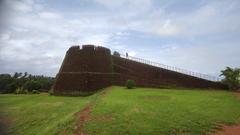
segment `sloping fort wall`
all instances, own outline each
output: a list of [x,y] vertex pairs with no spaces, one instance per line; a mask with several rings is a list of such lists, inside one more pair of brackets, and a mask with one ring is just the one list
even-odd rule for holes
[[114,81],[115,86],[116,85],[124,85],[127,79],[131,79],[135,80],[138,85],[138,86],[149,87],[159,87],[164,86],[177,87],[198,88],[209,88],[224,89],[226,85],[223,85],[220,83],[207,80],[188,75],[181,73],[157,67],[146,64],[141,63],[120,57],[112,56],[113,62]]
[[70,47],[66,54],[63,62],[59,72],[56,77],[56,81],[53,88],[55,95],[81,95],[86,92],[90,93],[111,85],[118,85],[122,86],[125,85],[126,80],[131,79],[136,82],[137,86],[144,87],[159,87],[168,86],[194,88],[209,88],[222,89],[227,88],[220,83],[206,80],[188,75],[149,65],[112,55],[109,49],[104,47],[89,45],[83,45],[81,49],[79,46],[74,46]]

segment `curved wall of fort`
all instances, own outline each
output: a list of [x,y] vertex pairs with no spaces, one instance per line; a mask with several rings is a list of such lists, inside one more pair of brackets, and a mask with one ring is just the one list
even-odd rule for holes
[[56,77],[56,81],[53,88],[55,95],[82,95],[85,93],[91,93],[103,88],[107,87],[111,85],[116,85],[125,86],[126,80],[130,79],[134,80],[139,87],[175,87],[198,88],[204,88],[225,89],[226,86],[218,82],[211,81],[199,78],[181,73],[149,65],[134,61],[118,56],[111,55],[111,51],[107,48],[102,47],[98,46],[88,45],[83,45],[81,49],[80,46],[71,46],[67,52],[59,72]]

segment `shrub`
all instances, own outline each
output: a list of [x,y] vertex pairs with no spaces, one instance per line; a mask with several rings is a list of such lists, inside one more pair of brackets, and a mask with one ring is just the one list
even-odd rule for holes
[[127,88],[130,89],[134,88],[136,85],[134,80],[127,80],[126,85]]
[[53,89],[51,89],[48,91],[49,95],[53,95]]
[[15,94],[28,94],[28,90],[25,90],[21,87],[20,87],[16,89]]
[[120,53],[116,51],[114,51],[113,55],[119,57],[120,57]]
[[34,90],[30,93],[35,94],[40,94],[40,92],[38,90]]

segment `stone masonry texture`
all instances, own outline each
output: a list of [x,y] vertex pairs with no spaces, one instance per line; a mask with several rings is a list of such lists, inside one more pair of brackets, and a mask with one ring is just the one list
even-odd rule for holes
[[152,87],[156,88],[163,87],[173,87],[196,88],[205,88],[222,89],[226,89],[226,86],[218,82],[214,82],[184,74],[145,64],[134,61],[117,56],[111,55],[111,51],[107,48],[99,46],[89,45],[83,45],[81,49],[80,46],[74,46],[70,47],[66,54],[60,69],[56,77],[56,81],[53,87],[54,95],[71,95],[76,96],[81,95],[84,93],[93,93],[98,90],[109,86],[114,85],[125,86],[126,80],[131,79],[135,81],[138,87]]

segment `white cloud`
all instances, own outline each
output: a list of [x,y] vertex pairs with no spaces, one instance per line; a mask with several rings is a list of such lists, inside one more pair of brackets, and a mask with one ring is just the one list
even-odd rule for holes
[[[214,2],[209,2],[208,4],[201,7],[193,12],[190,13],[176,18],[178,24],[182,26],[181,36],[195,36],[204,35],[219,34],[223,33],[236,31],[240,31],[240,19],[236,18],[240,18],[240,14],[235,14],[235,10],[239,5],[239,3],[235,3],[235,8],[233,8],[232,1],[227,2],[225,1],[216,2],[212,1]],[[230,9],[228,5],[231,5]],[[232,28],[234,25],[234,29]]]
[[128,36],[130,34],[126,32],[120,32],[122,31],[116,33],[117,36]]
[[13,0],[11,1],[6,1],[8,5],[9,4],[11,8],[12,8],[18,12],[30,12],[34,9],[32,9],[32,4],[33,6],[34,2],[30,0],[20,1]]
[[122,45],[118,45],[120,44],[118,43],[115,44],[117,45],[113,44],[112,48],[117,50],[121,50],[125,49],[126,51],[126,46]]
[[[12,10],[11,13],[12,15],[10,19],[11,21],[9,27],[5,32],[1,34],[0,39],[0,62],[2,66],[0,68],[0,72],[4,72],[27,71],[34,74],[45,74],[55,76],[61,64],[63,58],[66,51],[71,45],[94,44],[103,46],[107,45],[111,37],[111,33],[102,32],[106,28],[109,26],[104,25],[105,21],[100,19],[97,24],[93,25],[89,25],[89,23],[93,23],[95,19],[90,16],[86,16],[79,18],[68,18],[68,16],[64,16],[59,12],[50,12],[45,9],[39,10],[38,7],[33,6],[34,13],[27,13],[22,11],[16,12],[16,10]],[[10,6],[15,6],[13,5],[7,5]]]
[[1,35],[0,39],[4,41],[8,40],[10,37],[11,36],[7,33],[5,33]]
[[152,5],[152,0],[96,0],[94,1],[105,6],[108,8],[112,9],[121,8],[123,7],[128,9],[129,10],[134,10],[138,12],[141,11],[145,11],[149,9]]
[[[88,5],[85,7],[78,7],[74,13],[69,11],[64,10],[51,9],[51,6],[46,6],[48,1],[41,1],[44,3],[38,3],[39,1],[14,0],[12,1],[7,1],[11,14],[10,21],[0,37],[0,64],[1,62],[0,72],[29,71],[40,74],[44,71],[45,74],[54,76],[58,69],[61,63],[65,53],[69,46],[77,44],[93,44],[105,46],[116,50],[122,53],[129,52],[129,56],[136,56],[171,65],[199,71],[207,73],[213,73],[220,70],[226,65],[235,66],[239,63],[238,52],[240,52],[238,45],[239,40],[232,38],[240,33],[240,15],[237,11],[239,3],[235,1],[227,2],[222,1],[218,2],[211,1],[204,5],[183,14],[166,10],[166,5],[171,7],[171,4],[166,4],[164,8],[159,5],[154,5],[153,0],[92,0],[97,4],[102,5],[107,8],[103,10]],[[142,43],[136,40],[139,33],[143,33],[141,39],[152,37],[159,38],[158,40],[148,41],[155,45],[153,50],[149,49],[148,43]],[[224,44],[218,40],[224,40],[226,34],[228,38]],[[168,43],[163,46],[165,40],[173,40],[172,43]],[[181,42],[175,41],[179,38]],[[211,42],[207,41],[211,37]],[[212,38],[217,36],[219,39]],[[184,42],[189,43],[186,46]]]
[[220,74],[220,70],[224,69],[227,66],[234,67],[238,67],[240,62],[240,58],[236,57],[239,53],[240,49],[238,44],[234,44],[228,45],[228,43],[209,44],[205,44],[199,43],[201,44],[189,45],[182,45],[174,44],[163,46],[157,49],[162,51],[152,52],[152,56],[149,56],[147,51],[144,52],[148,54],[144,54],[140,57],[144,57],[151,60],[159,62],[163,64],[164,64],[194,71],[213,75],[217,76]]
[[97,2],[109,8],[115,8],[120,6],[127,2],[127,0],[94,0]]
[[136,56],[136,52],[135,51],[131,51],[127,54],[129,54],[129,56]]
[[109,20],[115,22],[114,25],[120,25],[126,28],[131,30],[143,32],[160,36],[164,36],[171,37],[175,36],[184,37],[189,37],[213,34],[218,33],[231,32],[236,31],[240,31],[240,18],[240,14],[236,14],[234,10],[240,5],[240,3],[233,1],[225,2],[227,1],[214,2],[216,1],[211,1],[206,4],[199,7],[192,11],[183,14],[179,14],[174,12],[165,11],[165,8],[156,8],[152,5],[148,8],[150,11],[142,13],[138,11],[134,11],[124,8],[124,14],[129,12],[132,14],[126,14],[124,18],[120,16],[114,20]]
[[179,34],[180,28],[176,25],[172,24],[171,20],[169,19],[165,20],[165,21],[162,26],[157,26],[159,27],[154,26],[157,27],[152,31],[155,32],[161,36],[169,36]]
[[44,12],[39,13],[40,18],[47,19],[59,19],[63,17],[59,14],[52,12],[48,12],[44,11]]
[[81,38],[79,42],[81,44],[92,44],[102,46],[107,46],[110,38],[110,35],[106,34],[98,34],[96,35],[91,35]]

